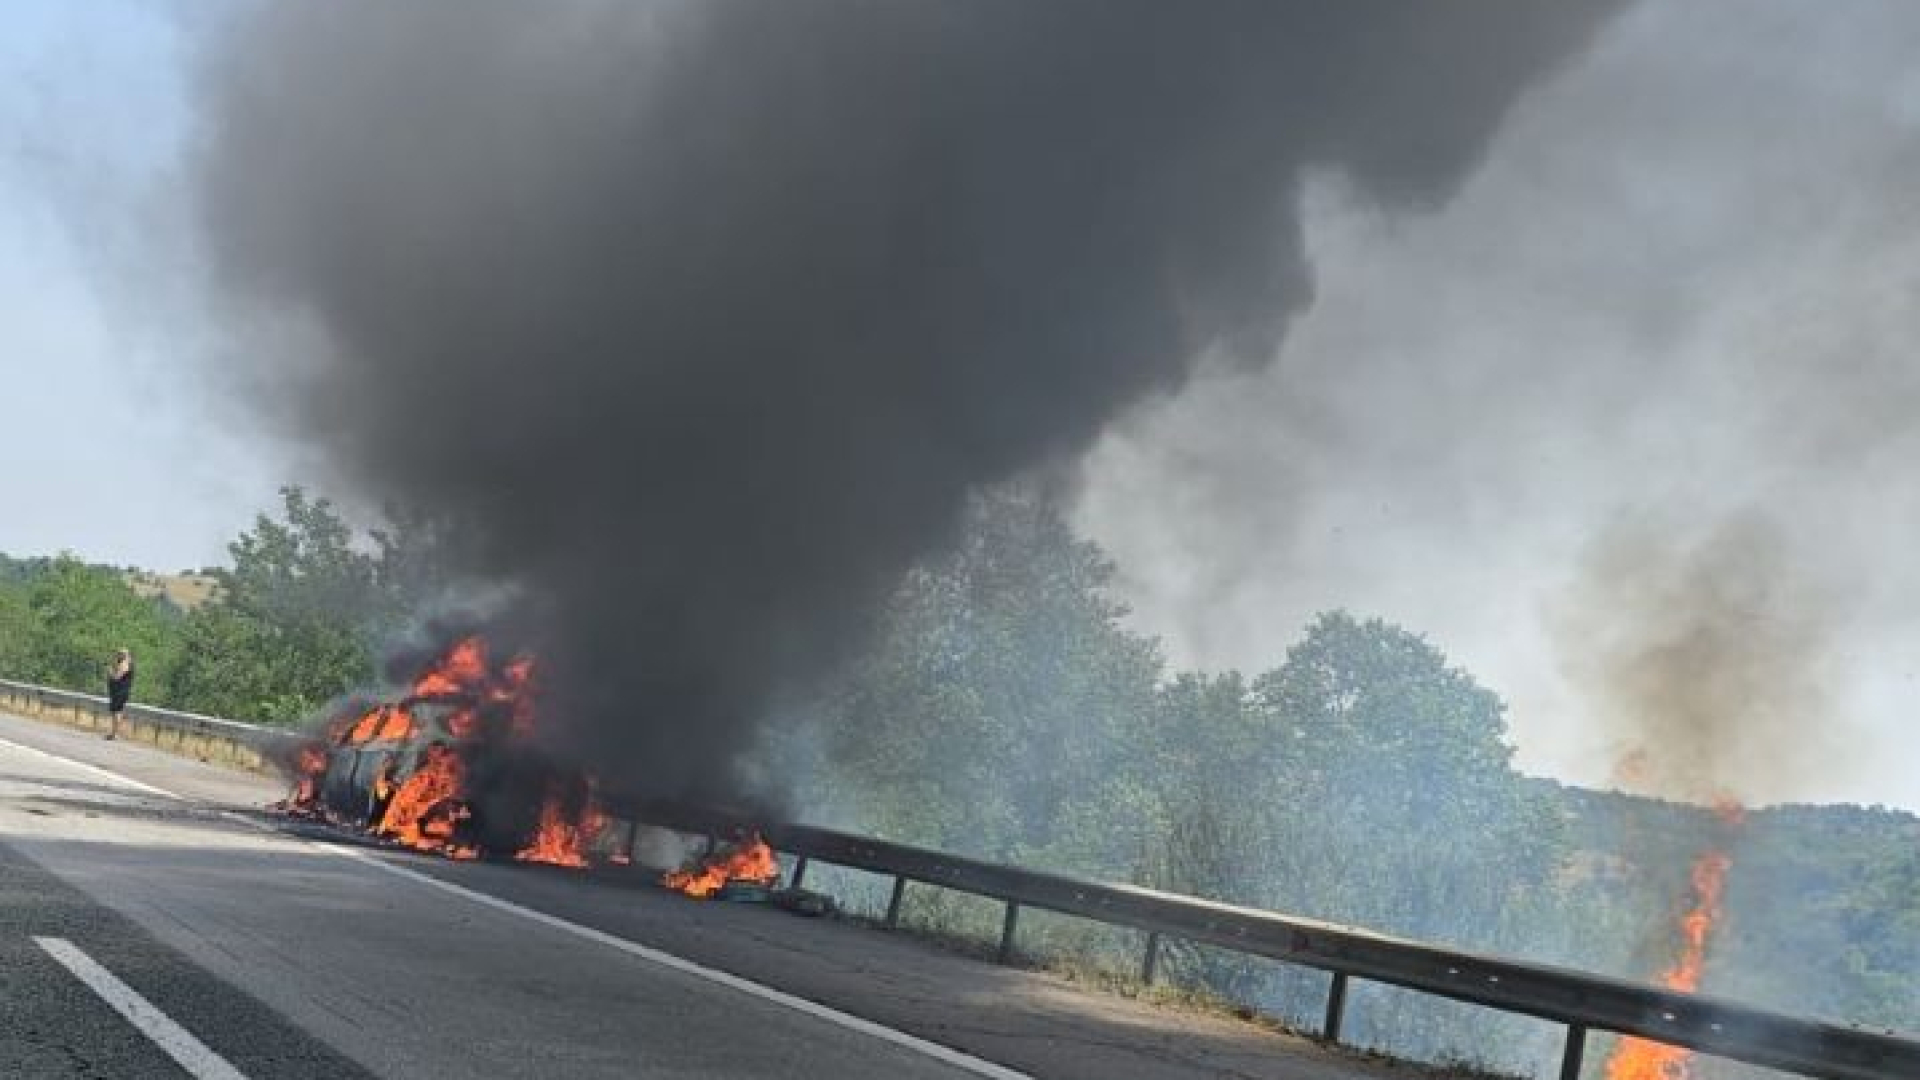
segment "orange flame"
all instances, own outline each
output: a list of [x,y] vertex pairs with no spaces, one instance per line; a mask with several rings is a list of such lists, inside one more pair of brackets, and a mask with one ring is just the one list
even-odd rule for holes
[[663,877],[664,886],[695,898],[709,898],[730,882],[742,881],[760,885],[771,885],[778,880],[780,869],[774,853],[756,831],[730,851],[710,859],[699,868],[670,872]]
[[302,746],[297,753],[295,760],[295,787],[284,800],[270,808],[289,814],[317,816],[324,812],[319,802],[321,783],[329,763],[328,754],[322,745],[316,743]]
[[412,696],[438,696],[470,693],[487,680],[487,659],[485,642],[477,636],[470,636],[458,642],[431,668],[416,679],[412,688]]
[[477,714],[471,707],[461,707],[450,713],[445,721],[448,734],[456,739],[466,739],[474,734],[477,723]]
[[372,783],[372,794],[377,803],[388,803],[395,791],[394,775],[397,765],[397,756],[388,756],[381,766]]
[[338,740],[342,745],[357,745],[375,741],[403,741],[412,736],[414,728],[413,717],[402,704],[381,704],[368,709],[349,723]]
[[[1659,977],[1664,987],[1688,993],[1697,992],[1703,972],[1709,939],[1722,914],[1722,901],[1725,877],[1733,862],[1727,852],[1709,849],[1696,859],[1690,872],[1694,904],[1680,919],[1682,939],[1679,959]],[[1689,1080],[1692,1050],[1630,1036],[1619,1040],[1606,1066],[1606,1080]],[[1732,799],[1719,799],[1714,806],[1715,815],[1724,825],[1737,826],[1745,821],[1745,809]]]
[[[535,660],[520,654],[497,668],[490,667],[487,642],[475,635],[458,640],[413,680],[407,698],[339,717],[328,724],[325,743],[302,751],[296,764],[297,786],[276,808],[291,814],[326,816],[319,799],[328,764],[325,744],[352,746],[375,742],[405,743],[420,738],[425,730],[411,708],[417,698],[453,699],[443,724],[454,745],[438,742],[428,747],[423,762],[402,782],[396,782],[400,758],[389,754],[371,783],[373,795],[367,830],[411,848],[463,859],[479,857],[477,846],[456,838],[472,814],[466,789],[467,741],[479,738],[530,739],[535,723]],[[589,792],[585,801],[548,798],[536,833],[516,859],[577,867],[587,866],[586,852],[606,820]]]
[[464,777],[464,768],[457,754],[444,745],[434,744],[428,748],[425,761],[395,792],[377,828],[378,833],[406,846],[459,859],[473,859],[479,853],[470,846],[456,843],[454,837],[459,824],[471,814],[460,797]]
[[524,654],[513,657],[495,672],[489,668],[488,647],[483,639],[471,635],[454,644],[438,661],[412,683],[412,697],[451,697],[465,699],[445,720],[448,733],[456,739],[468,739],[477,733],[481,706],[505,706],[512,735],[525,739],[534,727],[534,658]]
[[409,711],[403,705],[388,705],[381,710],[385,717],[374,737],[376,741],[405,741],[412,736],[414,729],[414,721]]
[[514,856],[517,861],[583,869],[589,866],[585,852],[606,822],[593,798],[588,797],[577,820],[568,817],[562,796],[557,792],[549,795],[543,806],[540,822],[531,841]]
[[532,656],[522,655],[513,659],[504,667],[502,683],[493,690],[494,700],[511,703],[511,731],[517,738],[526,738],[531,734],[534,723],[534,678],[535,664]]
[[342,742],[348,745],[357,745],[374,739],[382,724],[386,706],[377,706],[362,713],[345,735]]

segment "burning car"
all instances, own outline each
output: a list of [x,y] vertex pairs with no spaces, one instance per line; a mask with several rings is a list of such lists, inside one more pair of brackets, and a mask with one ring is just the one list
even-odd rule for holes
[[[349,711],[327,725],[322,736],[299,748],[292,763],[295,788],[275,809],[292,818],[357,829],[391,844],[454,859],[498,858],[578,869],[589,868],[611,821],[592,775],[558,762],[535,745],[535,662],[524,654],[493,664],[484,640],[472,636],[455,643],[412,682],[406,697]],[[727,846],[712,844],[698,865],[665,875],[663,885],[698,898],[768,890],[780,878],[779,860],[757,832],[746,831]],[[630,864],[633,827],[629,825],[623,850],[604,852],[606,863]]]

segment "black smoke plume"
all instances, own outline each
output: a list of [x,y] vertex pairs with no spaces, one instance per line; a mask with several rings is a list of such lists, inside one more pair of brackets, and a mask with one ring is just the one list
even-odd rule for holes
[[1524,85],[1583,44],[1609,4],[1060,0],[697,2],[457,0],[348,3],[258,4],[234,20],[204,61],[195,192],[214,276],[261,332],[250,380],[370,499],[424,507],[462,536],[462,568],[478,581],[516,586],[515,622],[540,642],[550,733],[603,772],[653,791],[721,781],[776,690],[808,678],[858,639],[867,613],[908,563],[942,544],[969,489],[1073,457],[1127,406],[1179,386],[1202,356],[1262,363],[1311,291],[1294,205],[1303,172],[1330,170],[1385,206],[1419,206],[1445,199]]

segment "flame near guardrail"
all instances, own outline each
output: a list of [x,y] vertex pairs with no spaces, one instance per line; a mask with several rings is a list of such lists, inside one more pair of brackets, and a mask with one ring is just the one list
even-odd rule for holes
[[[1148,935],[1140,975],[1151,982],[1162,942],[1179,939],[1319,969],[1331,975],[1321,1036],[1338,1042],[1351,979],[1364,979],[1567,1025],[1559,1075],[1562,1080],[1580,1080],[1589,1031],[1614,1032],[1825,1080],[1912,1080],[1920,1075],[1920,1040],[1779,1013],[1708,995],[1691,994],[1574,970],[1446,948],[1360,929],[1128,885],[1098,882],[988,862],[809,825],[747,822],[722,812],[603,795],[608,810],[631,825],[642,823],[711,836],[758,824],[771,847],[797,860],[791,882],[797,887],[811,863],[825,863],[894,878],[886,924],[895,924],[909,882],[991,898],[1006,905],[999,953],[1003,961],[1013,958],[1021,908],[1032,907],[1139,930]],[[218,718],[131,704],[121,728],[133,738],[195,757],[262,771],[301,740],[294,732]],[[0,679],[0,710],[100,731],[107,725],[105,698]],[[376,770],[353,770],[370,782]]]

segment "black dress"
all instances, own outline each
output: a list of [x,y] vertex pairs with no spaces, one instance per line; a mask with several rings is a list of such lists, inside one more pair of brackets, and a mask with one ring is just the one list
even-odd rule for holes
[[124,674],[117,677],[110,677],[108,684],[109,710],[116,713],[124,710],[130,698],[134,677],[134,668],[130,665]]

